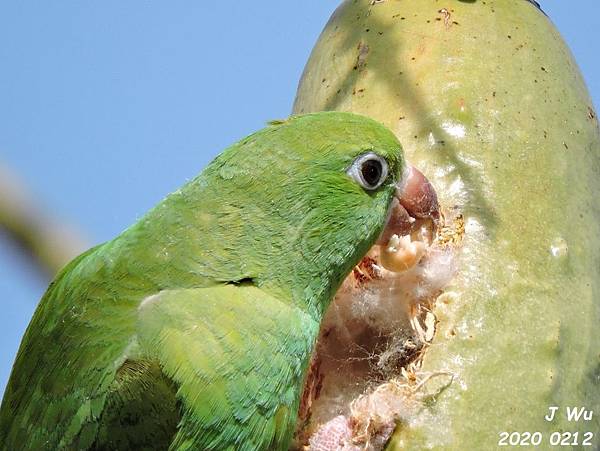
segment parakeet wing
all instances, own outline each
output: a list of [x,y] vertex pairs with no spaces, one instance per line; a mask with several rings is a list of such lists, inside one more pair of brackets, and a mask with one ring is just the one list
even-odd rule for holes
[[[154,449],[226,449],[225,444],[236,450],[286,449],[294,428],[300,393],[296,393],[318,325],[308,314],[288,303],[284,303],[250,284],[228,284],[205,288],[166,290],[145,298],[128,322],[136,329],[127,340],[115,340],[105,334],[88,337],[89,342],[76,344],[64,337],[54,337],[55,329],[44,339],[59,341],[75,349],[58,349],[66,359],[48,355],[35,357],[39,365],[46,365],[46,372],[34,371],[35,380],[24,380],[14,387],[9,400],[27,401],[26,415],[10,430],[1,431],[10,443],[24,443],[44,450],[44,443],[58,443],[61,449]],[[93,326],[93,321],[85,316],[68,316],[57,307],[72,331]],[[60,296],[62,281],[60,277],[47,293],[49,306]],[[115,313],[115,331],[121,328],[119,315]],[[86,386],[72,385],[73,380],[86,380]],[[67,266],[64,273],[67,278],[72,274]],[[78,361],[76,349],[84,356]],[[49,375],[38,381],[40,373]],[[49,313],[41,311],[40,319]]]
[[318,325],[309,315],[292,305],[281,301],[250,284],[216,286],[218,287],[166,291],[145,300],[139,308],[139,340],[144,354],[155,355],[165,374],[178,385],[177,397],[182,406],[183,417],[171,449],[221,449],[246,450],[287,449],[294,427],[300,394],[297,392]]

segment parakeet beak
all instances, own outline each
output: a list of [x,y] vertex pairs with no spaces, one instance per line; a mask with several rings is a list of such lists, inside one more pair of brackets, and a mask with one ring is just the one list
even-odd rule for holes
[[430,238],[434,237],[440,218],[440,211],[436,192],[427,178],[417,169],[409,165],[401,182],[397,185],[395,195],[389,213],[389,217],[384,230],[378,240],[378,244],[387,244],[393,235],[402,236],[410,234],[414,231],[416,222],[428,224],[430,229]]
[[401,204],[406,210],[411,217],[422,219],[431,219],[437,226],[440,216],[439,206],[436,193],[433,187],[427,178],[417,169],[412,166],[408,166],[407,173],[396,190],[396,196]]

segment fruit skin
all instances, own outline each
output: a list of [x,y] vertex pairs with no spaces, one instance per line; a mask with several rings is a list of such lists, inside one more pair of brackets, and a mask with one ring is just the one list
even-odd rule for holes
[[[600,199],[600,138],[596,114],[574,59],[550,20],[533,4],[524,0],[451,1],[422,0],[384,1],[357,0],[344,2],[332,16],[314,49],[302,77],[294,107],[295,114],[324,110],[350,111],[371,116],[391,128],[402,142],[409,161],[421,169],[432,182],[448,215],[464,214],[466,229],[458,277],[437,303],[438,330],[424,358],[422,372],[450,372],[455,378],[445,389],[435,377],[425,387],[434,394],[417,417],[399,426],[390,449],[496,449],[502,432],[542,432],[542,449],[549,448],[550,435],[556,431],[579,432],[579,444],[585,432],[594,432],[593,446],[600,440]],[[566,407],[585,407],[596,412],[591,421],[568,422]],[[543,419],[551,405],[560,408],[552,422]]]

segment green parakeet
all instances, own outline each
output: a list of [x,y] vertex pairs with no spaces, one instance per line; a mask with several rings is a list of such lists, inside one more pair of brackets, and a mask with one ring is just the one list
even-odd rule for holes
[[316,113],[276,122],[225,150],[200,175],[169,196],[115,239],[93,248],[69,263],[51,284],[40,303],[22,341],[0,410],[0,441],[3,449],[158,449],[247,450],[288,449],[294,431],[305,373],[325,309],[343,280],[380,235],[402,192],[409,192],[413,202],[401,201],[409,209],[423,210],[421,185],[404,181],[409,178],[399,142],[391,132],[373,120],[347,113]]

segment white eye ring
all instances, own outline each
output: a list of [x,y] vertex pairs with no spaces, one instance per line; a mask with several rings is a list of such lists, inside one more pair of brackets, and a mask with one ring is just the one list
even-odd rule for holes
[[365,189],[368,190],[374,190],[380,187],[387,178],[389,171],[388,165],[386,160],[373,152],[368,152],[357,157],[347,171],[347,174],[351,177]]

